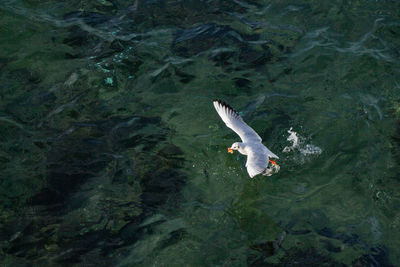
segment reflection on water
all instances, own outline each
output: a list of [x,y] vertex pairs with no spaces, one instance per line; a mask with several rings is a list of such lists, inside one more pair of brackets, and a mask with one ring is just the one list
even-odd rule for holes
[[[66,2],[7,0],[0,2],[0,209],[0,261],[6,265],[144,265],[316,265],[399,266],[400,215],[399,172],[400,154],[399,45],[400,23],[398,16],[399,4],[382,2],[258,1],[70,1]],[[213,98],[220,98],[230,103],[259,134],[271,151],[280,151],[280,171],[272,176],[249,179],[245,167],[245,157],[227,155],[225,148],[238,138],[222,124],[212,105]]]

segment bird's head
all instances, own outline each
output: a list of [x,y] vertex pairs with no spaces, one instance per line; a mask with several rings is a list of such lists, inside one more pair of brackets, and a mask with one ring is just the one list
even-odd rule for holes
[[233,150],[239,150],[240,146],[240,145],[237,141],[235,144],[234,142],[230,148],[228,148],[228,153],[229,153],[233,154]]

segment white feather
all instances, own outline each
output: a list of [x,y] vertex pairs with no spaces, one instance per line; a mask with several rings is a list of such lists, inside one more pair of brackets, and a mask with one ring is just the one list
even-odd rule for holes
[[240,152],[248,156],[246,164],[247,170],[251,178],[259,174],[264,173],[268,165],[269,161],[269,157],[279,159],[279,157],[277,156],[261,143],[262,139],[254,130],[245,123],[238,113],[234,110],[228,105],[218,100],[214,100],[213,104],[215,108],[219,115],[226,125],[239,135],[242,141],[243,148]]

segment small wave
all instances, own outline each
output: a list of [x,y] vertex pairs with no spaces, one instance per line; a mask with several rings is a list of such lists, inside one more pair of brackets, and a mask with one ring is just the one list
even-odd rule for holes
[[0,2],[0,8],[21,16],[33,21],[44,23],[61,28],[66,28],[76,26],[85,31],[103,40],[111,42],[115,40],[130,41],[135,42],[137,38],[144,38],[150,36],[170,35],[172,33],[172,29],[167,28],[152,30],[145,32],[132,32],[132,27],[133,21],[129,17],[130,12],[137,10],[137,0],[130,9],[121,11],[120,13],[112,16],[94,12],[90,12],[78,11],[65,14],[63,19],[56,18],[57,16],[41,11],[22,7],[17,5],[14,0],[9,0],[11,1]]
[[290,57],[296,57],[304,54],[313,49],[320,48],[331,50],[335,50],[336,52],[353,54],[359,56],[368,55],[378,60],[381,60],[389,62],[393,62],[392,54],[393,49],[391,44],[386,41],[385,38],[378,33],[380,27],[386,27],[391,24],[384,23],[384,18],[377,18],[374,22],[372,28],[361,36],[357,41],[349,42],[340,41],[343,39],[343,34],[334,31],[328,27],[319,28],[306,33],[303,39],[303,45],[300,45],[298,50],[291,54]]

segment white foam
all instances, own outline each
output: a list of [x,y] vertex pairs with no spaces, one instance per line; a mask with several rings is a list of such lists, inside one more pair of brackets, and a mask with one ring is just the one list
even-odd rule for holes
[[305,156],[312,155],[318,155],[322,153],[322,149],[312,144],[308,144],[304,143],[306,142],[305,138],[301,136],[296,132],[292,130],[292,126],[288,131],[289,135],[287,139],[287,141],[291,142],[293,144],[290,146],[286,146],[283,150],[284,153],[286,153],[297,150],[298,151],[303,155]]
[[299,151],[304,155],[318,155],[322,153],[322,149],[314,145],[310,144],[306,144],[305,147],[306,148],[299,148]]
[[288,138],[287,137],[287,141],[292,142],[292,146],[288,147],[287,145],[282,151],[286,153],[291,151],[298,147],[299,139],[299,138],[296,132],[292,131],[292,126],[288,131],[289,135],[290,134]]

